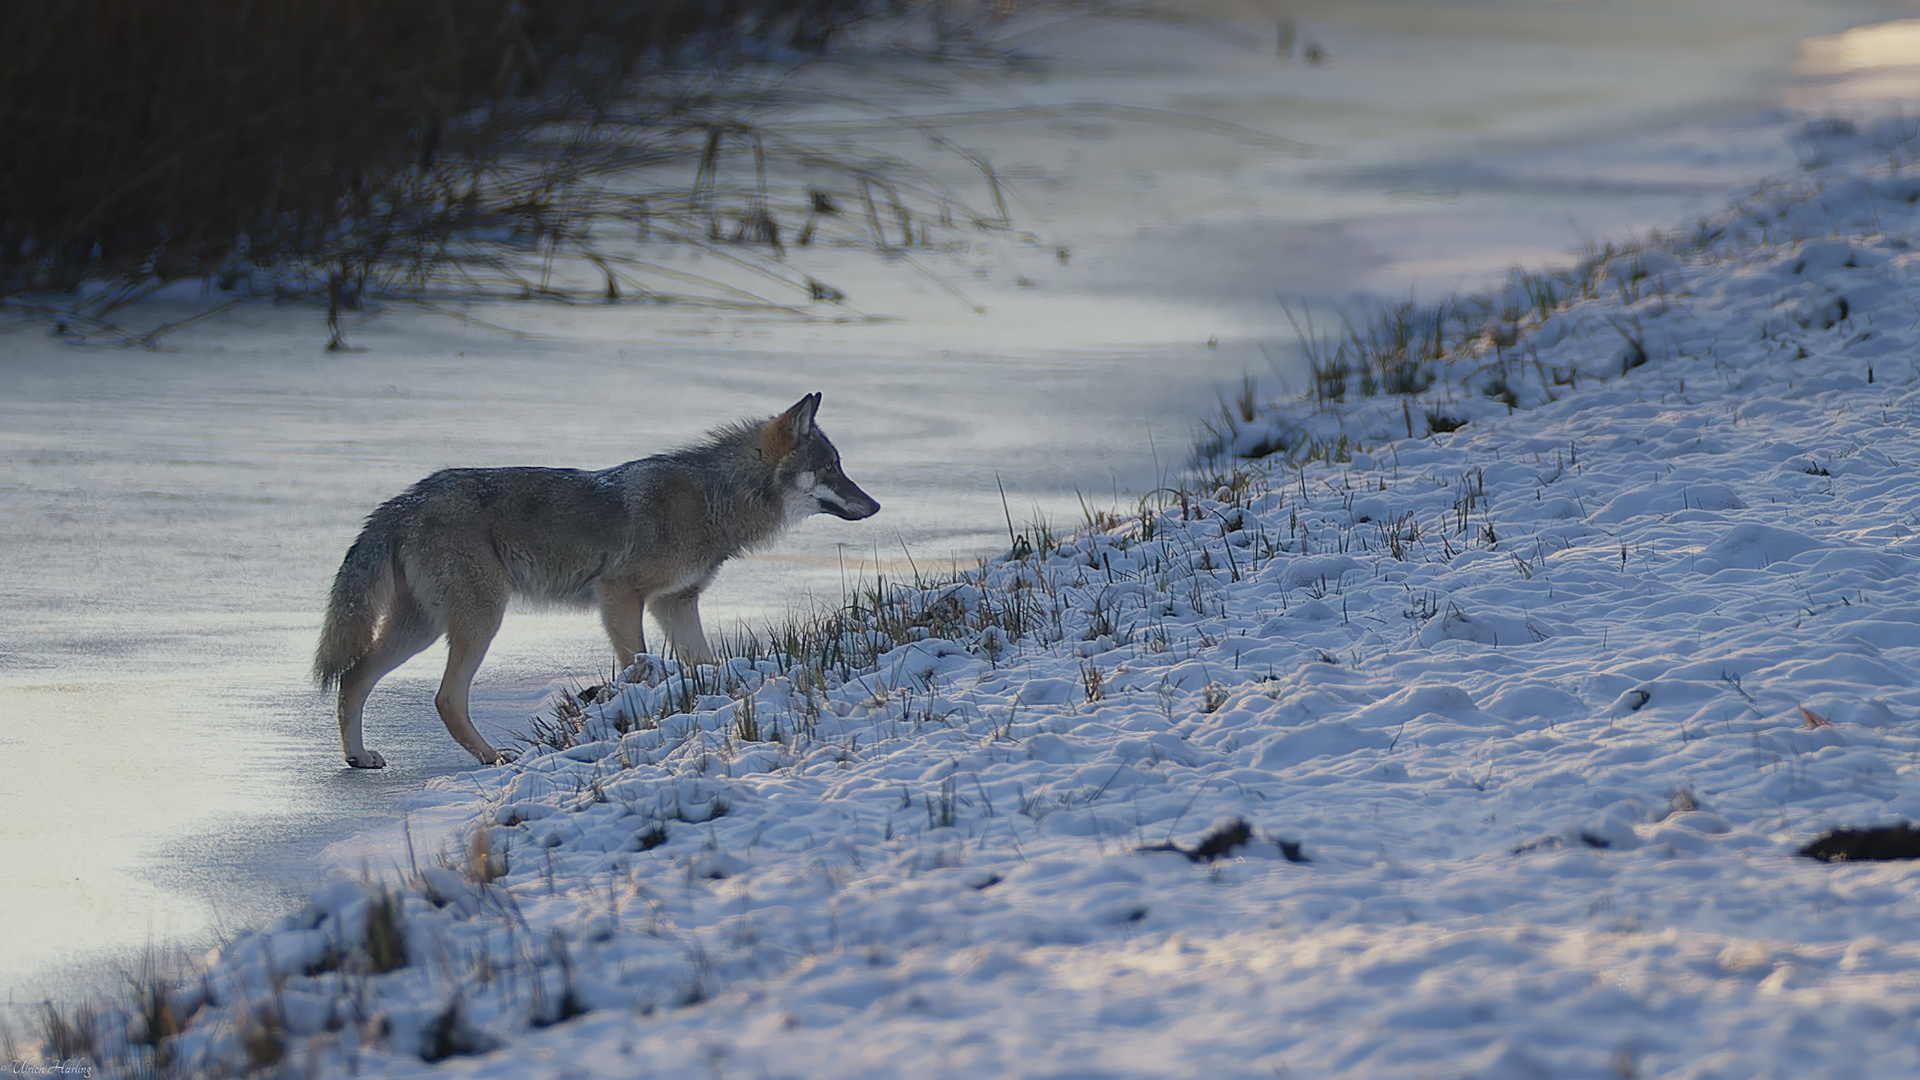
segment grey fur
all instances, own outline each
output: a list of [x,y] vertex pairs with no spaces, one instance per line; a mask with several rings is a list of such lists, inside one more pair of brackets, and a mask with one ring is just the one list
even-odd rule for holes
[[873,515],[880,506],[840,471],[838,452],[813,421],[821,395],[812,393],[776,418],[719,427],[703,443],[596,471],[544,468],[450,469],[433,474],[374,510],[334,577],[313,671],[322,688],[339,690],[337,710],[345,759],[354,767],[379,768],[385,760],[362,742],[362,714],[367,696],[380,678],[445,634],[449,640],[448,667],[434,703],[451,735],[484,764],[503,760],[470,723],[469,687],[512,594],[568,606],[597,606],[622,670],[645,648],[642,609],[658,619],[675,654],[685,663],[713,659],[698,618],[698,598],[726,560],[773,541],[789,524],[818,511],[857,521]]

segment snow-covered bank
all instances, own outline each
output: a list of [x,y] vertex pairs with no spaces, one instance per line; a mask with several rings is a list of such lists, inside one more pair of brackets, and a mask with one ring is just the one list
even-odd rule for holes
[[[193,1019],[167,1049],[186,1068],[276,1058],[323,1073],[624,1076],[687,1070],[738,1076],[1913,1076],[1920,1066],[1915,864],[1823,864],[1795,852],[1825,829],[1917,817],[1920,518],[1920,317],[1912,237],[1920,186],[1911,124],[1809,133],[1824,166],[1762,190],[1685,243],[1600,264],[1594,297],[1515,313],[1513,335],[1459,356],[1420,397],[1363,397],[1317,414],[1292,401],[1248,424],[1322,460],[1244,462],[1057,543],[1030,529],[1031,554],[930,594],[904,589],[887,612],[943,634],[884,650],[875,669],[846,679],[814,665],[738,660],[697,687],[657,666],[585,710],[579,730],[513,765],[436,784],[440,800],[477,797],[475,842],[439,861],[426,850],[377,889],[345,880],[278,928],[234,942],[173,1008]],[[1141,848],[1191,848],[1238,817],[1254,836],[1215,861]],[[1428,410],[1461,427],[1426,436]]]

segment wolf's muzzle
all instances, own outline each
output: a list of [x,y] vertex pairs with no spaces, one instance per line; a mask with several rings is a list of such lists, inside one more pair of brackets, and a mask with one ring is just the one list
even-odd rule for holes
[[816,499],[823,510],[845,520],[856,521],[871,517],[880,510],[880,504],[856,485],[848,482],[843,486],[816,491]]

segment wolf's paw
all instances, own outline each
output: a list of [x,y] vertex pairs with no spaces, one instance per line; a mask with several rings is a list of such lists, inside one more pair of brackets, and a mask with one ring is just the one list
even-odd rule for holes
[[359,769],[379,769],[387,766],[383,756],[375,751],[367,750],[359,755],[347,755],[346,760],[351,767]]
[[495,749],[493,764],[499,765],[510,764],[517,760],[519,756],[519,751],[510,749]]

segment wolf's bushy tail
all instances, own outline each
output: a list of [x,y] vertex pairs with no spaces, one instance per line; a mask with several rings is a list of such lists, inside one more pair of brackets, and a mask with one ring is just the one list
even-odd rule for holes
[[369,654],[381,619],[394,608],[396,523],[385,504],[371,515],[362,531],[348,551],[333,581],[314,662],[313,675],[323,689],[334,689],[346,671]]

